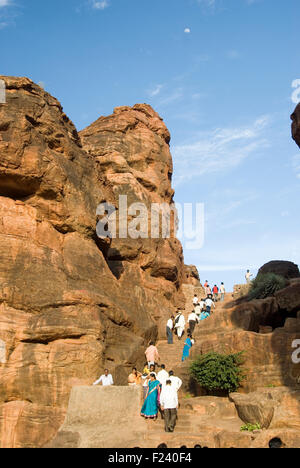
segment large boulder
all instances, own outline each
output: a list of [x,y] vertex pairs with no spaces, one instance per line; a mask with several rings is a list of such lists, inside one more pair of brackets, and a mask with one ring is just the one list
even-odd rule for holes
[[296,312],[300,311],[300,283],[295,283],[275,293],[275,297],[278,305],[282,310],[289,312]]
[[299,103],[296,108],[294,112],[291,116],[292,121],[292,136],[295,141],[298,145],[300,148],[300,103]]
[[300,274],[298,266],[292,262],[286,261],[271,261],[260,268],[258,274],[262,274],[273,273],[281,276],[287,279],[298,278],[300,277]]
[[150,339],[156,339],[160,330],[164,331],[166,317],[184,303],[182,288],[184,273],[182,247],[177,238],[101,240],[96,236],[97,208],[100,202],[117,203],[119,193],[128,193],[129,202],[143,201],[148,208],[152,202],[171,204],[174,192],[171,187],[172,161],[169,146],[170,135],[165,125],[150,106],[141,105],[116,110],[112,116],[101,119],[79,135],[58,101],[28,79],[1,76],[6,85],[7,104],[0,105],[0,362],[0,447],[40,447],[54,437],[64,418],[71,388],[75,385],[90,385],[107,366],[118,384],[125,384],[131,365],[143,365],[145,347]]
[[234,402],[240,419],[246,423],[255,424],[259,424],[261,428],[266,429],[270,427],[272,420],[273,420],[276,402],[271,398],[267,395],[263,395],[258,392],[248,394],[242,395],[244,394],[235,393],[230,395],[231,400]]

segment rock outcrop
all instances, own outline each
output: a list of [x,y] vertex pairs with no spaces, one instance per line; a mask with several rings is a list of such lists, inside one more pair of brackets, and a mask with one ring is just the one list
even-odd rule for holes
[[292,122],[293,120],[292,127],[292,136],[295,141],[298,145],[300,148],[300,103],[299,103],[296,108],[294,112],[291,116]]
[[171,204],[174,192],[171,187],[172,163],[169,147],[170,135],[162,120],[149,106],[141,105],[117,109],[112,116],[100,119],[79,135],[58,101],[28,79],[0,76],[6,83],[7,104],[0,105],[0,343],[0,447],[41,447],[54,437],[64,418],[71,388],[75,385],[90,385],[106,365],[111,370],[117,384],[124,384],[131,364],[143,364],[145,345],[164,331],[164,322],[169,313],[185,303],[181,289],[185,278],[181,243],[174,237],[169,239],[105,240],[96,236],[96,208],[102,201],[117,204],[119,194],[127,194],[130,203],[143,201],[148,208],[152,202]]
[[[228,301],[223,304],[219,303],[216,310],[209,319],[204,320],[196,330],[194,334],[196,342],[192,350],[192,357],[213,351],[221,353],[229,353],[244,352],[244,362],[247,378],[242,384],[241,392],[254,392],[261,387],[279,387],[286,386],[292,388],[298,388],[300,381],[300,363],[293,361],[292,356],[295,351],[295,344],[300,338],[300,303],[298,308],[293,302],[288,302],[289,296],[285,289],[280,291],[273,297],[262,300],[244,301]],[[203,391],[191,382],[188,370],[189,361],[174,369],[183,379],[186,391],[193,391],[199,395],[203,395]],[[291,311],[280,308],[280,300],[285,304],[291,304]],[[296,288],[300,289],[300,283]]]
[[271,261],[260,268],[258,274],[262,274],[273,273],[281,276],[287,279],[298,278],[300,277],[300,274],[298,265],[294,264],[293,262],[285,261]]

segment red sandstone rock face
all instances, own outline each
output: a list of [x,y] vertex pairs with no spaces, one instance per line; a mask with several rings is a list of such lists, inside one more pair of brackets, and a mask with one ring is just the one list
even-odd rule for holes
[[295,141],[298,145],[300,148],[300,105],[299,103],[294,112],[291,116],[292,122],[293,120],[292,127],[292,136]]
[[193,265],[185,265],[185,272],[186,278],[184,281],[185,284],[190,284],[194,286],[195,287],[200,287],[200,279],[199,274],[197,268]]
[[178,240],[100,241],[96,235],[96,208],[101,201],[116,202],[120,193],[128,193],[130,201],[143,201],[148,205],[153,201],[171,203],[173,195],[171,185],[172,163],[168,144],[170,136],[163,122],[148,105],[117,109],[112,117],[101,118],[79,136],[73,124],[63,112],[59,102],[26,78],[0,77],[6,82],[8,104],[0,106],[0,387],[0,425],[1,447],[20,447],[43,446],[53,438],[63,420],[71,386],[91,384],[106,365],[112,371],[117,383],[124,383],[129,367],[144,360],[144,347],[150,338],[156,338],[159,326],[162,333],[169,310],[184,304],[181,288],[184,276],[182,249]]
[[[300,339],[300,314],[293,311],[289,317],[287,310],[281,310],[279,304],[280,293],[282,293],[282,301],[286,301],[286,290],[282,290],[276,297],[263,300],[256,300],[239,304],[235,302],[222,304],[218,304],[218,310],[196,328],[194,335],[196,342],[191,354],[195,356],[213,351],[221,353],[229,353],[244,352],[245,367],[247,378],[243,383],[241,392],[254,392],[260,387],[274,386],[278,387],[285,386],[298,389],[300,374],[300,364],[292,361],[292,355],[295,349],[293,345],[295,341]],[[186,390],[190,391],[189,384],[188,361],[174,370],[183,378]],[[266,326],[270,326],[270,333],[261,332]],[[202,394],[198,387],[195,392]]]

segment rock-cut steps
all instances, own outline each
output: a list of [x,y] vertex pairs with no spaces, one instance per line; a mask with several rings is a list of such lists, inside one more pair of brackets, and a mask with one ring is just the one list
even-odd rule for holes
[[167,371],[171,371],[181,363],[182,356],[185,338],[183,338],[180,342],[175,335],[173,345],[169,345],[166,341],[160,341],[157,343],[157,347],[160,357],[160,363],[165,365]]

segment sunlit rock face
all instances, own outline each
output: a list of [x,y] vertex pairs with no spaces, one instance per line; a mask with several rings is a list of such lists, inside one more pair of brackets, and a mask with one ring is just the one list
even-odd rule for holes
[[0,104],[0,409],[0,443],[2,447],[31,447],[42,446],[52,439],[63,422],[71,388],[75,385],[90,385],[107,366],[118,384],[126,383],[129,368],[134,364],[143,365],[145,344],[164,332],[165,321],[170,312],[183,305],[182,284],[185,280],[182,247],[177,239],[100,240],[96,234],[97,217],[96,212],[99,203],[106,201],[118,204],[119,194],[128,194],[129,204],[142,200],[148,208],[152,202],[171,204],[174,192],[171,187],[172,161],[169,149],[170,134],[162,121],[150,107],[145,105],[116,109],[112,116],[101,118],[79,135],[58,101],[28,79],[1,76],[6,85],[6,104]]

